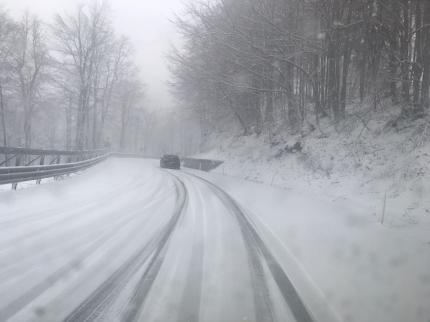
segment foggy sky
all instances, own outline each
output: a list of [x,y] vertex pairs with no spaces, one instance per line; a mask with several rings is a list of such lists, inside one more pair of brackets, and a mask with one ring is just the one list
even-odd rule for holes
[[[166,81],[170,80],[165,57],[170,47],[170,43],[179,44],[179,38],[175,28],[169,20],[176,13],[180,13],[186,0],[110,0],[109,3],[112,9],[115,29],[118,34],[123,34],[129,38],[135,48],[135,60],[141,70],[143,79],[147,87],[147,104],[152,108],[169,108],[175,100],[169,95]],[[46,22],[51,23],[55,14],[68,12],[73,13],[79,3],[91,3],[90,1],[74,0],[1,0],[0,6],[17,19],[26,10],[36,15]]]

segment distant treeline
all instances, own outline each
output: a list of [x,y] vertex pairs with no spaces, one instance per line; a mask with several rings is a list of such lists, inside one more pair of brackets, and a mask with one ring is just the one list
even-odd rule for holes
[[186,15],[177,18],[176,23],[185,38],[185,48],[172,52],[170,59],[174,78],[174,90],[185,106],[190,106],[200,118],[202,125],[208,128],[229,118],[236,120],[245,133],[260,133],[264,130],[271,130],[276,123],[297,133],[307,121],[317,126],[321,118],[329,117],[335,125],[345,118],[347,105],[352,99],[364,102],[377,110],[380,101],[390,99],[394,105],[400,104],[403,117],[418,117],[423,115],[429,106],[430,66],[430,1],[426,0],[220,0],[203,2],[190,6]]
[[5,10],[0,12],[0,145],[11,146],[76,149],[95,149],[110,146],[123,150],[139,150],[142,145],[142,132],[143,113],[142,109],[143,89],[138,70],[132,60],[132,49],[128,40],[116,34],[113,28],[109,8],[105,3],[94,1],[92,6],[79,5],[72,14],[56,15],[53,25],[48,25],[29,13],[24,13],[20,19],[12,19]]

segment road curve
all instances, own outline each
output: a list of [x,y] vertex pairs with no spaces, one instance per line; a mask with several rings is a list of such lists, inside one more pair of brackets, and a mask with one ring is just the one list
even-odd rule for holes
[[93,169],[67,180],[19,191],[0,193],[0,321],[163,321],[188,322],[253,321],[257,322],[288,321],[312,322],[317,321],[277,259],[242,206],[219,187],[200,177],[187,172],[162,170],[147,162],[135,160],[110,160]]

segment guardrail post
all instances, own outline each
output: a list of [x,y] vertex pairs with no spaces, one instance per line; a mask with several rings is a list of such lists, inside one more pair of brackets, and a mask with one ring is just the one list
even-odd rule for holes
[[[59,153],[56,157],[56,164],[60,164],[61,162],[61,156]],[[56,176],[55,175],[54,180],[59,180],[57,179],[61,176]]]
[[22,155],[18,154],[17,156],[16,154],[16,159],[15,166],[20,166],[21,162]]
[[[16,156],[15,165],[17,167],[21,165],[21,160],[22,156],[21,154],[17,154]],[[14,183],[13,182],[12,187],[13,190],[17,190],[18,183]]]
[[[66,160],[67,163],[72,163],[73,161],[72,157],[73,158],[72,154],[71,156],[70,154],[67,158],[67,162]],[[69,177],[70,175],[70,173],[66,175]]]
[[[40,158],[40,165],[44,165],[45,161],[44,163],[45,159],[45,155],[43,153]],[[41,179],[38,179],[36,182],[36,184],[40,184],[41,183]]]

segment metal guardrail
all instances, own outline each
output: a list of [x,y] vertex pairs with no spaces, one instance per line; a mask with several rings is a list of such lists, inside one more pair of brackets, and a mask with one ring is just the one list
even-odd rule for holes
[[[11,184],[14,190],[19,182],[36,180],[38,184],[42,179],[66,175],[84,170],[97,164],[111,156],[123,158],[150,158],[142,154],[118,153],[113,153],[106,150],[70,151],[17,148],[0,146],[0,185]],[[224,161],[189,158],[181,158],[181,163],[185,167],[206,171],[214,169],[223,163]]]
[[16,189],[17,183],[27,181],[36,180],[39,184],[41,179],[66,175],[86,169],[104,160],[111,155],[105,150],[77,151],[48,150],[5,147],[0,147],[0,185],[5,184],[12,184],[14,189]]

